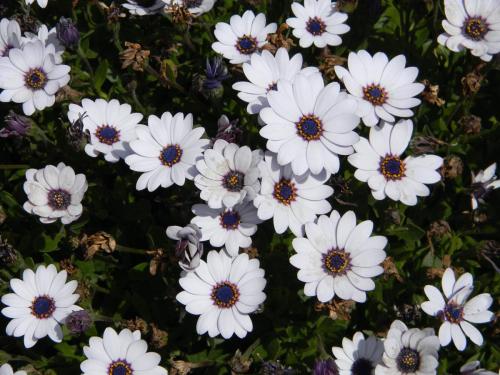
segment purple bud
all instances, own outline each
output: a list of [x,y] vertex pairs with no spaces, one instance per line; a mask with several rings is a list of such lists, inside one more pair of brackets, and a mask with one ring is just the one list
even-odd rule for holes
[[16,137],[20,138],[26,136],[32,125],[32,121],[27,117],[17,114],[12,111],[10,111],[8,115],[3,119],[5,124],[4,128],[0,129],[0,138]]
[[329,359],[325,360],[320,360],[316,361],[314,368],[313,375],[338,375],[339,373],[338,368],[334,360],[332,359]]
[[74,24],[73,24],[72,20],[64,17],[61,17],[59,21],[56,26],[57,37],[62,44],[68,48],[75,48],[78,44],[80,36],[78,30]]
[[218,126],[217,133],[213,141],[214,142],[219,139],[222,139],[230,143],[234,143],[238,144],[241,140],[243,132],[241,128],[237,126],[239,121],[237,120],[230,121],[227,116],[223,115],[218,119]]
[[89,314],[86,310],[76,311],[71,313],[66,319],[66,325],[72,334],[77,335],[85,332],[92,324],[92,320]]

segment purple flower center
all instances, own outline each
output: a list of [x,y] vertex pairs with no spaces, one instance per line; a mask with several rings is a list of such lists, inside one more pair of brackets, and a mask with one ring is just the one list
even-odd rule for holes
[[124,360],[119,359],[111,363],[108,369],[108,375],[132,375],[133,371],[130,364]]
[[50,297],[46,296],[40,296],[35,298],[35,299],[32,303],[31,309],[34,316],[39,319],[46,319],[52,316],[52,315],[55,310],[55,304],[54,300]]
[[302,138],[307,141],[319,140],[323,133],[323,129],[321,120],[316,116],[312,114],[302,116],[300,120],[296,123],[297,133]]
[[33,90],[39,90],[44,88],[46,84],[48,79],[47,75],[43,70],[42,68],[33,68],[28,71],[25,76],[25,83],[27,87]]
[[334,248],[328,251],[329,252],[323,255],[323,265],[325,270],[330,274],[334,276],[341,275],[345,274],[350,267],[350,258],[349,254],[342,250]]
[[232,171],[231,171],[225,175],[223,179],[223,187],[227,189],[228,191],[233,192],[240,192],[242,189],[244,185],[244,174],[240,172]]
[[71,194],[68,192],[64,190],[60,189],[53,189],[55,190],[50,190],[48,194],[48,205],[54,210],[65,210],[70,205],[71,201]]
[[396,362],[398,370],[403,373],[415,373],[419,368],[420,362],[420,358],[419,353],[415,350],[410,348],[404,347],[406,348],[402,348],[396,359]]
[[371,361],[365,358],[360,358],[355,361],[354,362],[351,368],[351,374],[354,375],[372,375],[373,365]]
[[387,93],[384,88],[379,85],[373,84],[372,84],[363,88],[364,99],[376,106],[380,106],[386,102],[388,96]]
[[296,191],[295,184],[289,180],[283,178],[279,182],[275,184],[274,188],[273,197],[277,200],[282,204],[286,205],[290,205],[296,198]]
[[485,20],[481,17],[471,17],[466,19],[463,26],[463,31],[464,35],[470,39],[477,41],[482,40],[488,31],[488,25]]
[[381,158],[380,165],[380,171],[384,176],[388,180],[399,180],[405,176],[405,165],[403,161],[397,156],[392,155],[387,155],[385,158]]
[[169,145],[162,150],[160,154],[160,159],[163,165],[165,165],[171,167],[176,164],[180,161],[183,153],[182,150],[179,145]]
[[255,52],[257,48],[257,41],[254,37],[246,35],[244,35],[237,40],[236,47],[239,52],[247,55],[251,54]]
[[313,17],[315,18],[309,18],[309,19],[306,24],[306,30],[311,34],[315,36],[317,36],[321,35],[325,32],[326,28],[326,24],[319,18],[317,17]]
[[237,286],[234,284],[226,281],[218,284],[214,286],[212,290],[211,297],[213,301],[218,307],[223,308],[229,308],[233,306],[238,300],[240,295]]
[[119,141],[120,139],[120,131],[117,130],[114,126],[106,125],[102,125],[97,128],[95,132],[95,136],[99,139],[99,142],[109,145],[111,145]]
[[237,229],[240,223],[240,216],[237,211],[228,210],[220,215],[220,223],[222,227],[229,230],[233,230]]

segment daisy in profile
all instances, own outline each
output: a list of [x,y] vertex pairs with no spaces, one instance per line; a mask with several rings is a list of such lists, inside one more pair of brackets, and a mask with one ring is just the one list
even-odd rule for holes
[[1,366],[0,367],[0,375],[27,375],[27,372],[25,371],[18,371],[14,372],[12,367],[8,364],[7,363]]
[[295,238],[292,243],[293,247],[297,253],[290,258],[290,263],[299,270],[297,276],[299,280],[305,283],[304,292],[305,296],[316,296],[320,302],[328,302],[335,296],[345,300],[353,300],[357,302],[366,302],[366,292],[376,289],[372,278],[383,273],[383,268],[380,264],[385,260],[386,256],[384,249],[387,244],[387,238],[383,236],[372,236],[373,222],[369,220],[356,224],[356,217],[353,211],[348,211],[342,217],[335,209],[329,217],[325,215],[320,216],[315,222],[310,222],[305,225],[306,238]]
[[62,341],[63,335],[60,324],[64,324],[66,317],[75,311],[82,310],[79,306],[73,304],[78,300],[79,295],[74,293],[77,287],[77,281],[67,281],[67,274],[65,270],[58,272],[54,265],[44,266],[40,264],[34,273],[31,269],[24,270],[22,280],[15,278],[10,280],[10,286],[14,293],[7,294],[1,297],[1,302],[7,306],[0,311],[4,316],[11,319],[6,328],[7,335],[18,337],[24,336],[24,347],[29,348],[34,346],[38,340],[48,336],[53,341],[58,343]]
[[230,208],[246,199],[252,201],[260,189],[258,165],[262,159],[262,150],[253,150],[246,146],[240,147],[233,143],[229,143],[219,138],[214,144],[212,149],[206,150],[203,156],[196,164],[197,169],[199,173],[195,178],[195,185],[200,191],[201,198],[206,201],[210,208],[218,209],[224,206]]
[[124,159],[132,171],[143,172],[139,178],[136,185],[137,190],[143,190],[147,188],[150,192],[160,187],[166,188],[174,184],[183,186],[186,179],[193,180],[197,172],[195,166],[198,159],[202,157],[204,150],[209,145],[209,139],[201,139],[206,130],[202,127],[193,128],[193,116],[189,114],[185,116],[182,112],[174,115],[165,111],[160,118],[151,114],[148,119],[148,126],[139,126],[136,131],[138,139],[130,142],[130,147],[134,153]]
[[47,6],[48,2],[48,0],[24,0],[27,5],[30,5],[36,2],[41,8],[45,8]]
[[301,54],[297,54],[290,58],[288,52],[285,48],[279,48],[274,56],[267,50],[262,51],[262,54],[253,54],[249,62],[243,64],[243,70],[248,81],[236,82],[232,88],[238,91],[238,97],[244,101],[249,103],[247,107],[247,112],[251,114],[255,114],[259,113],[261,109],[269,106],[267,99],[267,92],[277,89],[277,82],[282,79],[291,83],[299,72],[307,76],[314,74],[320,74],[318,68],[312,67],[302,68],[303,58]]
[[409,156],[403,159],[402,155],[409,143],[413,129],[413,124],[411,120],[400,120],[395,126],[384,122],[381,127],[371,127],[368,140],[362,137],[354,147],[356,152],[348,157],[349,163],[357,168],[354,177],[363,182],[367,182],[372,191],[373,197],[379,201],[387,197],[393,200],[398,201],[410,206],[416,205],[418,196],[423,197],[430,195],[430,191],[426,184],[433,184],[441,180],[441,176],[438,170],[444,161],[441,157],[433,155]]
[[248,255],[244,253],[232,258],[226,254],[223,250],[219,251],[212,250],[208,254],[206,262],[202,260],[199,267],[193,272],[183,273],[179,281],[183,291],[176,295],[176,300],[185,305],[188,313],[199,316],[196,327],[197,333],[201,335],[207,333],[211,338],[220,335],[227,340],[235,334],[241,339],[254,329],[249,314],[255,312],[267,297],[263,292],[266,282],[263,271],[257,259],[249,259]]
[[55,61],[55,50],[53,45],[48,45],[46,48],[41,40],[26,42],[21,49],[17,48],[10,49],[8,57],[0,57],[0,89],[3,89],[0,95],[0,102],[8,102],[23,103],[23,113],[29,116],[37,110],[42,110],[55,104],[55,95],[59,89],[67,84],[70,79],[69,73],[70,67],[66,65],[57,64]]
[[336,359],[335,361],[339,369],[339,375],[372,375],[376,366],[381,363],[382,357],[384,350],[384,346],[381,340],[374,336],[365,337],[362,332],[356,332],[351,340],[345,337],[343,338],[342,347],[333,347],[332,352]]
[[165,3],[161,0],[124,0],[126,2],[121,5],[125,8],[133,15],[138,16],[143,16],[161,13],[165,7]]
[[22,43],[22,38],[20,26],[16,20],[10,20],[6,18],[2,18],[0,22],[0,57],[8,56],[10,49],[15,48],[20,48]]
[[84,353],[87,359],[81,363],[80,368],[84,375],[132,375],[136,374],[147,375],[168,375],[167,370],[159,366],[161,359],[159,354],[152,352],[147,352],[148,346],[146,341],[141,339],[141,333],[137,330],[132,332],[128,329],[123,329],[118,333],[112,328],[108,327],[105,330],[102,338],[94,336],[89,339],[89,346],[84,347]]
[[84,174],[75,174],[74,169],[61,162],[56,166],[50,165],[38,170],[29,168],[26,172],[26,181],[23,186],[25,192],[28,198],[23,207],[28,213],[36,215],[40,217],[40,221],[45,224],[52,223],[60,219],[63,224],[68,224],[80,218],[83,210],[81,202],[88,187],[87,181]]
[[234,15],[230,18],[229,24],[220,22],[216,24],[214,33],[217,40],[212,46],[213,50],[222,55],[224,58],[229,59],[231,64],[238,64],[250,61],[252,55],[265,45],[268,34],[276,32],[277,28],[276,23],[272,23],[266,26],[266,17],[262,12],[256,16],[251,10],[247,10],[242,16]]
[[476,175],[472,172],[471,196],[471,205],[473,210],[477,209],[480,203],[485,203],[485,199],[488,194],[493,190],[500,188],[500,180],[495,176],[496,170],[496,163],[494,163],[484,170],[482,170]]
[[410,374],[433,375],[437,374],[437,369],[439,365],[438,359],[439,341],[432,328],[419,329],[415,328],[410,329],[401,321],[395,320],[391,325],[384,343],[383,363],[378,365],[375,370],[375,375],[405,375]]
[[267,149],[277,154],[278,163],[283,166],[291,163],[292,170],[297,175],[301,175],[309,171],[315,175],[325,171],[329,174],[338,172],[340,164],[338,155],[348,155],[354,152],[353,145],[359,140],[359,136],[353,131],[361,120],[356,113],[358,105],[355,99],[344,92],[340,92],[340,85],[334,82],[325,86],[321,74],[314,74],[308,77],[299,73],[293,82],[283,81],[278,82],[277,91],[271,91],[267,94],[270,107],[261,110],[260,117],[266,125],[260,130],[260,135],[268,140],[266,144]]
[[175,254],[179,261],[178,263],[181,268],[186,271],[190,271],[194,270],[199,266],[201,257],[202,257],[204,251],[204,247],[201,240],[202,236],[202,232],[198,226],[194,224],[189,224],[185,227],[175,226],[169,226],[166,231],[166,233],[169,238],[177,241],[175,249]]
[[293,35],[299,39],[299,45],[303,48],[307,48],[314,44],[317,48],[322,48],[328,45],[333,46],[339,46],[342,42],[340,35],[347,33],[351,28],[344,23],[348,18],[347,14],[337,11],[335,3],[330,0],[305,0],[303,5],[297,2],[293,2],[291,7],[295,17],[289,18],[285,21],[289,26],[293,28]]
[[446,19],[441,22],[446,33],[441,34],[437,39],[439,43],[454,52],[458,52],[466,48],[471,50],[472,55],[479,57],[485,61],[490,61],[494,55],[500,52],[500,36],[497,30],[500,30],[500,0],[485,1],[449,0],[444,0]]
[[210,11],[214,5],[216,0],[162,0],[169,6],[175,6],[175,5],[183,7],[190,13],[195,16],[199,16]]
[[54,59],[56,64],[62,64],[63,60],[62,56],[65,50],[64,45],[60,41],[57,36],[56,26],[49,30],[46,25],[41,25],[38,30],[37,34],[35,34],[28,32],[25,33],[25,41],[31,41],[33,42],[39,40],[43,43],[46,48],[52,45],[54,49]]
[[372,56],[364,50],[356,52],[350,52],[348,58],[348,69],[340,66],[335,66],[335,72],[351,94],[358,98],[360,105],[359,112],[362,117],[364,124],[370,127],[378,124],[380,119],[390,122],[395,122],[397,117],[407,118],[413,116],[412,108],[418,106],[422,101],[414,97],[422,92],[425,87],[423,84],[415,82],[418,72],[416,67],[405,67],[406,59],[404,55],[399,55],[389,61],[386,54],[379,52]]
[[497,373],[480,368],[480,362],[478,361],[473,361],[463,365],[460,369],[460,374],[463,375],[497,375]]
[[329,177],[326,173],[314,176],[307,174],[300,176],[293,175],[290,165],[283,167],[279,165],[275,154],[266,151],[264,160],[259,165],[262,179],[260,192],[253,202],[258,209],[257,214],[261,220],[273,219],[274,228],[277,234],[283,234],[289,227],[296,237],[304,236],[304,224],[316,219],[316,215],[329,213],[332,207],[326,199],[333,194],[333,188],[324,184]]
[[486,293],[480,294],[468,301],[467,300],[473,290],[473,276],[469,273],[462,274],[456,281],[454,272],[451,268],[447,268],[442,278],[442,286],[443,294],[435,287],[431,285],[425,285],[424,292],[429,300],[422,303],[421,309],[429,315],[439,317],[443,322],[439,330],[439,340],[442,347],[446,346],[453,340],[454,345],[458,350],[463,351],[466,347],[466,335],[477,345],[483,345],[483,337],[479,330],[474,327],[472,323],[480,324],[492,321],[494,317],[494,313],[488,310],[493,303],[493,299],[490,294]]
[[108,102],[102,99],[93,100],[85,98],[80,105],[70,104],[67,115],[69,120],[72,124],[79,120],[83,121],[83,130],[90,134],[90,141],[85,147],[85,152],[92,157],[96,157],[102,153],[106,161],[111,162],[116,162],[124,158],[131,153],[129,142],[137,139],[136,130],[144,115],[137,113],[133,113],[130,104],[120,104],[115,98]]
[[210,244],[215,247],[225,247],[229,255],[233,257],[238,255],[239,249],[249,247],[252,243],[251,237],[257,230],[257,225],[262,222],[257,216],[257,210],[250,201],[238,204],[231,208],[225,208],[213,209],[204,204],[197,204],[193,206],[192,211],[196,216],[190,221],[201,229],[202,235],[201,241],[205,241],[209,240]]

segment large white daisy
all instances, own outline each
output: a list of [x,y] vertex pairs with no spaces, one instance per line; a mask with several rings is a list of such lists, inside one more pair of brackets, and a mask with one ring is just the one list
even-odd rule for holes
[[363,182],[367,182],[372,191],[373,197],[378,200],[383,200],[386,196],[393,200],[400,201],[407,205],[416,205],[418,196],[424,197],[430,195],[430,189],[424,184],[432,184],[441,180],[441,175],[437,170],[442,166],[443,158],[434,155],[408,156],[403,160],[401,156],[409,144],[413,129],[413,124],[411,120],[401,120],[395,125],[383,122],[381,127],[371,127],[369,135],[369,141],[363,137],[354,147],[356,152],[348,157],[348,162],[357,168],[354,177]]
[[136,185],[137,190],[142,190],[146,188],[151,192],[161,186],[165,188],[175,184],[180,186],[184,185],[186,179],[193,180],[197,172],[194,164],[202,157],[203,152],[209,143],[209,139],[201,139],[206,130],[202,127],[193,128],[193,116],[189,114],[185,116],[181,112],[174,115],[166,111],[160,118],[151,114],[148,119],[148,126],[139,125],[136,131],[138,138],[129,144],[134,154],[127,156],[125,160],[132,170],[143,173],[139,178]]
[[342,40],[339,35],[347,33],[351,28],[344,23],[348,18],[347,14],[338,11],[335,6],[335,3],[330,0],[304,0],[304,5],[297,2],[293,2],[291,7],[295,17],[286,19],[286,23],[293,28],[293,35],[299,39],[299,45],[303,48],[309,48],[313,43],[317,47],[322,48],[328,45],[337,46],[341,44]]
[[470,49],[473,55],[479,57],[485,61],[490,61],[494,55],[500,52],[500,0],[444,0],[446,19],[441,22],[445,32],[438,37],[438,42],[455,52],[459,52],[465,48]]
[[298,279],[305,283],[304,292],[305,296],[316,296],[320,302],[328,302],[335,296],[345,300],[353,300],[357,302],[366,302],[366,292],[375,289],[375,283],[370,279],[383,273],[383,269],[380,265],[386,257],[384,249],[387,244],[387,238],[383,236],[372,236],[373,222],[369,220],[356,224],[356,217],[353,211],[348,211],[342,217],[335,209],[329,216],[321,215],[316,222],[310,222],[305,225],[306,238],[295,238],[292,243],[296,254],[290,258],[290,263],[299,270],[297,274]]
[[428,375],[436,375],[439,364],[438,357],[439,341],[432,328],[419,329],[415,328],[409,329],[403,322],[396,320],[391,325],[390,329],[384,342],[383,364],[379,364],[375,370],[375,375],[407,375],[411,374]]
[[500,179],[497,179],[496,174],[496,163],[493,163],[488,167],[484,170],[480,170],[476,175],[472,172],[471,196],[471,205],[473,210],[477,209],[480,203],[485,203],[484,200],[488,193],[495,189],[500,188]]
[[335,362],[339,369],[339,375],[373,375],[376,366],[381,363],[382,357],[384,350],[384,346],[381,340],[374,336],[365,337],[362,332],[356,332],[351,340],[345,337],[342,339],[342,347],[333,347],[332,352],[336,359]]
[[121,4],[125,8],[133,15],[140,16],[150,15],[159,13],[165,8],[165,3],[161,0],[125,0],[125,3]]
[[132,332],[128,329],[123,329],[118,333],[113,329],[109,327],[104,330],[103,338],[94,336],[89,339],[89,346],[84,347],[84,353],[87,359],[81,363],[80,368],[84,375],[168,375],[167,370],[159,366],[161,359],[159,354],[152,352],[147,352],[148,346],[146,341],[141,339],[141,334],[139,330]]
[[216,0],[162,0],[169,6],[176,5],[181,6],[187,9],[191,14],[195,16],[199,16],[205,13],[210,11],[214,5]]
[[268,92],[268,99],[270,107],[262,109],[259,115],[266,125],[260,130],[260,135],[267,139],[266,147],[271,151],[277,153],[277,160],[280,165],[286,165],[290,163],[294,174],[301,175],[310,170],[313,174],[318,174],[324,171],[328,173],[338,173],[340,163],[338,155],[349,155],[354,151],[352,145],[359,141],[359,136],[353,131],[359,123],[360,119],[356,112],[358,106],[356,100],[345,92],[341,92],[339,83],[331,83],[325,86],[321,74],[314,74],[308,77],[298,73],[293,83],[286,81],[279,81],[277,91]]
[[2,18],[0,22],[0,57],[8,56],[10,49],[15,48],[20,48],[22,43],[22,38],[20,26],[16,20],[10,20],[6,18]]
[[28,198],[23,207],[28,213],[36,215],[40,217],[40,221],[45,224],[52,223],[60,219],[63,224],[68,224],[76,220],[81,216],[83,209],[81,202],[88,187],[87,181],[84,174],[75,174],[74,170],[70,167],[61,162],[56,166],[50,165],[38,170],[29,168],[26,172],[26,181],[23,186],[25,192]]
[[4,89],[0,94],[0,102],[14,102],[23,104],[23,112],[30,117],[36,110],[43,110],[44,108],[52,106],[55,102],[55,95],[58,90],[69,82],[70,78],[69,73],[71,67],[55,63],[55,49],[51,43],[46,48],[41,40],[37,40],[25,43],[21,48],[11,48],[8,56],[0,58],[0,89]]
[[483,341],[482,335],[478,329],[474,327],[471,323],[489,323],[494,317],[494,313],[488,310],[493,302],[491,295],[487,293],[478,295],[467,302],[467,300],[473,290],[473,276],[469,273],[462,274],[456,281],[454,272],[451,268],[447,268],[442,278],[442,287],[444,298],[440,291],[435,287],[431,285],[426,285],[424,291],[429,301],[423,302],[421,306],[422,310],[431,316],[435,316],[443,320],[442,324],[439,331],[439,339],[442,346],[447,346],[452,340],[457,349],[461,351],[466,348],[466,335],[477,345],[482,345]]
[[29,348],[34,346],[38,340],[47,336],[55,342],[62,342],[63,335],[60,324],[64,324],[66,317],[75,311],[82,309],[74,304],[80,296],[74,293],[78,283],[74,280],[67,282],[67,274],[65,270],[58,272],[54,265],[45,266],[41,265],[36,269],[36,273],[29,269],[24,270],[22,280],[15,278],[10,280],[10,286],[14,293],[7,294],[1,297],[1,302],[7,306],[0,312],[5,316],[11,319],[6,328],[7,335],[18,337],[24,336],[24,347]]
[[265,273],[257,259],[249,259],[248,255],[243,253],[234,258],[229,257],[223,250],[218,252],[213,250],[208,253],[206,262],[202,260],[199,267],[193,272],[183,273],[179,281],[184,291],[180,292],[176,297],[178,301],[186,306],[186,311],[194,315],[200,315],[197,322],[196,329],[198,334],[208,333],[211,338],[220,334],[223,338],[228,339],[235,334],[241,339],[254,329],[249,314],[256,311],[266,298],[263,290],[266,284]]
[[22,370],[14,372],[12,367],[7,363],[0,366],[0,375],[27,375],[27,372]]
[[296,176],[289,165],[284,167],[279,165],[275,154],[266,151],[264,160],[259,165],[262,179],[260,193],[254,200],[254,204],[258,209],[257,214],[260,219],[267,220],[273,218],[274,230],[279,234],[283,234],[289,227],[296,237],[304,236],[304,224],[315,220],[318,214],[324,214],[329,213],[332,207],[326,199],[333,194],[333,188],[324,184],[328,179],[328,174],[316,175],[305,174],[301,176]]
[[389,61],[386,54],[379,52],[372,56],[364,50],[356,52],[350,52],[348,58],[348,70],[340,65],[335,66],[335,72],[351,94],[358,98],[360,105],[359,111],[365,125],[370,126],[378,125],[379,119],[394,123],[397,117],[409,117],[413,116],[412,108],[420,104],[421,100],[415,97],[426,87],[422,84],[414,82],[419,72],[416,67],[405,67],[406,59],[404,55],[399,55]]
[[230,24],[220,22],[216,24],[214,34],[218,41],[212,44],[213,51],[221,54],[233,64],[237,64],[249,61],[252,55],[265,45],[268,34],[276,32],[277,27],[276,23],[272,23],[266,26],[266,17],[262,12],[256,16],[251,10],[247,10],[242,16],[234,15],[230,18]]
[[229,208],[245,200],[253,200],[260,189],[258,165],[262,159],[262,150],[256,150],[252,151],[248,146],[239,147],[233,143],[229,143],[223,140],[217,140],[214,144],[212,149],[206,150],[203,156],[196,164],[199,173],[195,178],[195,184],[200,191],[200,197],[205,200],[210,208],[218,209],[224,206]]
[[260,54],[252,54],[250,62],[243,64],[243,71],[248,81],[237,82],[231,87],[238,91],[238,97],[248,103],[247,112],[251,114],[255,114],[259,113],[261,109],[269,106],[267,99],[267,93],[277,89],[277,82],[282,79],[291,83],[299,72],[307,76],[314,74],[320,74],[318,68],[314,67],[309,67],[302,69],[303,59],[302,55],[299,53],[290,58],[288,52],[285,48],[279,48],[274,57],[270,52],[265,50]]
[[89,132],[90,136],[90,142],[85,147],[85,152],[92,157],[96,157],[102,152],[106,161],[111,162],[116,162],[124,158],[131,153],[129,142],[137,139],[136,131],[143,115],[139,113],[133,113],[130,104],[120,104],[115,98],[108,102],[102,99],[91,100],[86,98],[82,100],[81,106],[74,104],[69,104],[69,110],[67,114],[69,120],[72,124],[80,119],[83,123],[83,130]]
[[190,221],[201,229],[202,235],[201,241],[205,241],[209,240],[211,245],[215,247],[225,247],[230,256],[234,256],[238,255],[239,249],[249,247],[252,242],[251,236],[257,231],[257,225],[262,222],[257,216],[257,210],[250,200],[236,205],[231,208],[225,208],[213,209],[204,204],[197,204],[193,206],[192,211],[196,216]]

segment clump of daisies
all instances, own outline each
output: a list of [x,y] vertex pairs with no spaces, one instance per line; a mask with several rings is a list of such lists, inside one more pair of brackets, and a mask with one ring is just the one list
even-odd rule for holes
[[500,188],[500,180],[495,176],[496,170],[496,163],[494,163],[484,170],[480,170],[476,176],[472,171],[472,180],[470,197],[471,199],[471,205],[473,210],[477,209],[480,203],[485,203],[485,199],[488,194],[493,190]]

